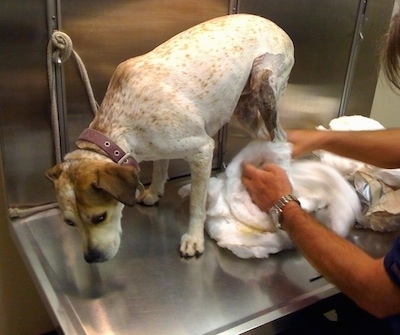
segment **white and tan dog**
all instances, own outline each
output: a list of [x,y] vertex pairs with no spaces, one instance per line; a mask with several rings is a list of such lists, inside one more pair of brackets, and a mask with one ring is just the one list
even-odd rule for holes
[[138,161],[154,161],[153,179],[148,189],[137,199],[147,205],[155,204],[164,191],[169,159],[185,159],[190,165],[192,189],[190,203],[190,219],[188,232],[181,239],[180,251],[182,256],[189,257],[201,254],[204,249],[204,222],[206,217],[205,206],[214,146],[213,136],[235,113],[242,126],[254,137],[263,138],[270,136],[273,141],[285,140],[285,134],[279,123],[277,112],[277,103],[287,85],[288,78],[294,62],[293,43],[286,33],[273,22],[257,16],[245,14],[238,14],[216,18],[193,27],[177,35],[148,53],[128,60],[119,65],[112,77],[103,101],[95,118],[77,142],[78,149],[66,155],[64,162],[48,170],[45,175],[54,182],[61,212],[66,222],[77,226],[82,233],[85,258],[87,262],[99,262],[108,260],[116,254],[120,244],[122,205],[134,205],[135,193],[140,183],[138,177]]

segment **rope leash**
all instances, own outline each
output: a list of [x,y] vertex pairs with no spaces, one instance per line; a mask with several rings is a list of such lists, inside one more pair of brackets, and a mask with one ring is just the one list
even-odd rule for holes
[[[54,70],[55,66],[60,66],[69,59],[72,54],[76,62],[84,85],[87,93],[90,105],[94,115],[96,114],[99,107],[95,99],[87,71],[81,58],[73,49],[73,44],[71,39],[66,33],[59,31],[54,31],[47,45],[47,67],[49,88],[51,108],[51,123],[53,135],[56,163],[61,163],[62,159],[59,124],[59,116],[57,104],[56,81]],[[8,208],[8,214],[11,219],[27,217],[36,213],[58,207],[56,203],[54,204],[48,204],[25,208]]]
[[95,99],[93,91],[86,68],[82,60],[78,54],[73,48],[73,44],[71,38],[66,33],[55,30],[50,39],[47,46],[47,66],[49,87],[51,104],[51,121],[54,140],[54,145],[56,160],[57,163],[61,163],[62,159],[60,139],[59,122],[59,115],[57,106],[56,83],[56,79],[54,73],[54,66],[60,66],[69,59],[71,55],[73,55],[81,76],[81,78],[86,90],[91,108],[94,115],[96,114],[99,106]]

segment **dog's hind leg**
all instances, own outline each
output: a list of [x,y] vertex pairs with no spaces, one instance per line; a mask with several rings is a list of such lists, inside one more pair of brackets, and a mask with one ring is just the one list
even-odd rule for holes
[[137,199],[137,201],[146,205],[153,205],[158,202],[160,198],[164,193],[164,185],[168,178],[168,172],[169,160],[159,160],[153,162],[153,167],[152,180],[149,188],[145,190],[143,194]]
[[270,136],[266,128],[265,123],[260,114],[253,98],[252,95],[247,92],[242,94],[236,107],[234,111],[233,116],[230,122],[246,131],[252,139],[269,139]]
[[181,240],[180,251],[181,256],[186,257],[190,257],[197,256],[203,253],[204,249],[204,224],[206,217],[206,202],[209,180],[211,172],[214,143],[213,139],[207,136],[204,144],[199,147],[198,151],[186,159],[190,165],[191,175],[190,210],[190,218],[188,232],[182,236]]
[[263,119],[270,136],[273,141],[286,141],[286,134],[280,124],[278,112],[277,104],[287,85],[287,82],[290,71],[293,64],[284,54],[273,55],[268,53],[255,59],[253,65],[249,80],[250,80],[250,91],[256,105]]

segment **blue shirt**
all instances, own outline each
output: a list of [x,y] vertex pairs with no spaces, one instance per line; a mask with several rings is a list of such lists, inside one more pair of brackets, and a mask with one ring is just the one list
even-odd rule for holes
[[391,279],[396,285],[400,287],[400,237],[398,237],[395,241],[395,242],[392,248],[386,255],[384,259],[384,264],[386,271]]
[[[386,255],[384,259],[384,266],[388,274],[391,279],[396,285],[400,287],[400,236],[395,241],[395,242],[392,248]],[[392,330],[394,334],[400,334],[400,316],[396,315],[387,319],[391,325]]]

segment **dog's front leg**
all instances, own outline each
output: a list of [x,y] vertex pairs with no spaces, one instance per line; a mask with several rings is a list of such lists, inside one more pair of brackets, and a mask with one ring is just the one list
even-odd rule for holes
[[213,151],[214,147],[214,141],[210,138],[208,138],[208,142],[198,149],[200,150],[193,156],[188,159],[191,172],[191,181],[190,206],[190,218],[188,232],[181,237],[180,253],[182,257],[189,257],[198,256],[202,254],[204,250],[204,224],[206,217],[206,202],[209,180],[211,172]]
[[164,193],[164,185],[168,178],[168,172],[169,160],[160,160],[153,162],[153,166],[152,181],[148,189],[143,192],[137,200],[139,202],[149,206],[157,203],[160,198]]

